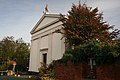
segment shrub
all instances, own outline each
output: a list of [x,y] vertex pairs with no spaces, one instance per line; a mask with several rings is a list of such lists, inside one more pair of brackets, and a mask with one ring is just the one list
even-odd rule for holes
[[8,66],[5,64],[1,64],[0,67],[0,71],[3,71],[8,69]]
[[41,67],[39,69],[39,73],[41,80],[54,80],[55,76],[54,78],[54,72],[53,68],[54,64],[52,63],[48,65],[48,68],[46,64],[42,63],[41,62]]
[[78,63],[83,61],[87,61],[91,58],[95,60],[97,65],[111,64],[114,63],[119,56],[120,55],[119,50],[120,46],[117,46],[119,45],[115,43],[111,44],[101,44],[100,42],[96,41],[92,40],[94,41],[91,41],[87,43],[77,46],[76,46],[74,50],[69,48],[69,49],[66,50],[64,55],[63,56],[61,60],[58,60],[63,63],[67,63],[68,61],[72,61],[74,63]]

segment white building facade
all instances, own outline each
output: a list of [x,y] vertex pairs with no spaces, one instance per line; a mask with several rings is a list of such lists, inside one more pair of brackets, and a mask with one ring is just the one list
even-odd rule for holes
[[64,42],[65,42],[64,38],[62,39],[60,39],[64,36],[60,33],[55,33],[55,31],[62,28],[63,26],[61,21],[59,21],[60,15],[56,14],[44,14],[34,27],[31,32],[32,37],[31,38],[31,43],[30,58],[29,67],[29,71],[38,72],[38,68],[40,68],[41,64],[41,62],[48,64],[49,64],[54,60],[56,60],[62,58],[63,55],[65,50],[65,46]]

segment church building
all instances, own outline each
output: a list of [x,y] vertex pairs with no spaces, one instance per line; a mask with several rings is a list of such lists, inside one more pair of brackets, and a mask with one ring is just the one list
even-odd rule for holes
[[41,65],[41,61],[42,62],[46,64],[50,64],[53,60],[56,60],[62,58],[63,55],[65,50],[65,43],[64,45],[65,40],[64,39],[60,39],[64,36],[60,33],[56,33],[55,31],[62,28],[64,26],[62,25],[63,23],[59,20],[60,16],[59,14],[50,14],[48,13],[48,9],[46,9],[46,11],[34,27],[31,32],[32,37],[31,38],[31,42],[30,57],[29,67],[29,71],[38,72],[38,67],[39,69]]

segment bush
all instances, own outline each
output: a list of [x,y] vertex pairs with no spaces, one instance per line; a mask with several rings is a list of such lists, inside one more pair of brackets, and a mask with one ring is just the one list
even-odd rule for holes
[[39,73],[41,80],[54,80],[55,77],[53,67],[54,69],[54,63],[52,61],[52,63],[48,65],[48,68],[46,64],[42,63],[41,62],[41,67],[39,69]]
[[64,55],[63,56],[61,60],[58,60],[63,63],[67,63],[68,61],[72,61],[73,63],[77,63],[85,61],[87,61],[91,58],[94,59],[97,65],[111,64],[114,63],[119,56],[120,55],[119,50],[120,46],[117,46],[119,45],[115,43],[113,44],[101,44],[100,42],[96,41],[90,41],[90,42],[77,46],[76,46],[74,50],[69,48],[69,49],[66,50]]
[[3,71],[8,69],[8,66],[5,64],[1,64],[0,67],[0,71]]

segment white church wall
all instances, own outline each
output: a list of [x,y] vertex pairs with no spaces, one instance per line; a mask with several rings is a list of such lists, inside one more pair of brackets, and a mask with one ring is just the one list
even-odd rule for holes
[[48,54],[47,57],[48,55],[47,60],[47,64],[50,64],[52,61],[52,32],[49,36],[48,47],[49,47],[48,52]]
[[48,49],[48,35],[41,37],[40,42],[40,49]]
[[38,62],[39,57],[38,54],[39,56],[38,51],[38,40],[33,40],[31,46],[30,54],[31,52],[30,57],[30,65],[29,63],[30,67],[29,65],[29,71],[34,71],[38,72],[38,67],[39,63]]
[[62,51],[61,44],[61,39],[62,35],[59,33],[55,33],[53,34],[52,45],[52,60],[56,60],[61,58],[62,56],[61,49]]

